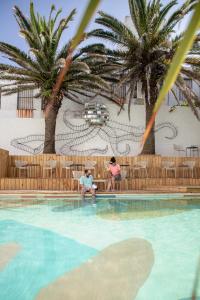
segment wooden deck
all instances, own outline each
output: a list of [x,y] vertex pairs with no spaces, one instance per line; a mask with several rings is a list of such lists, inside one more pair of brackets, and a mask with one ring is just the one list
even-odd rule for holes
[[[27,191],[33,190],[37,191],[78,191],[77,182],[72,179],[71,171],[61,174],[61,161],[72,161],[75,163],[84,164],[85,161],[90,160],[98,162],[95,169],[97,179],[106,179],[105,161],[109,161],[110,157],[101,156],[95,157],[70,156],[50,155],[22,156],[9,156],[8,151],[2,150],[0,149],[0,189],[2,191],[9,190],[14,191],[18,190]],[[148,156],[126,157],[117,157],[117,162],[121,165],[129,165],[129,167],[125,167],[128,172],[128,190],[127,189],[123,181],[120,189],[125,191],[155,191],[178,192],[186,192],[189,186],[191,187],[191,191],[199,191],[200,183],[200,158],[196,157],[164,157],[157,155],[153,156],[149,155]],[[48,160],[57,160],[57,165],[52,178],[42,178],[42,168]],[[162,171],[162,161],[174,161],[177,168],[177,178],[174,178],[174,174],[169,172],[167,176]],[[24,174],[26,178],[19,178],[19,175],[15,167],[15,160],[19,160],[26,161],[29,165],[27,174]],[[146,178],[144,170],[134,174],[133,173],[133,166],[142,160],[148,160],[148,178]],[[178,167],[188,160],[195,160],[194,178],[191,178],[191,173],[187,170],[183,172],[183,168]],[[98,186],[100,191],[104,190],[104,184],[99,182]]]

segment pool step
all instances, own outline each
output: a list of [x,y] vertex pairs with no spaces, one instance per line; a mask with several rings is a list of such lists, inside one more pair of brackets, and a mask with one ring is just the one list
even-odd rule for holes
[[[183,186],[166,186],[162,185],[164,186],[158,186],[148,187],[144,190],[147,191],[151,191],[155,192],[154,191],[158,192],[179,193],[184,193],[188,192],[187,187]],[[200,190],[199,191],[200,193]]]
[[200,193],[200,186],[187,186],[187,192],[192,193]]

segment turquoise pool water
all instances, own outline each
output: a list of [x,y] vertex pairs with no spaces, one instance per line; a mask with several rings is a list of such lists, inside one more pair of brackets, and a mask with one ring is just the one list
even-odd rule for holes
[[48,198],[38,194],[36,199],[30,197],[0,196],[0,247],[12,243],[16,244],[21,248],[0,271],[0,300],[35,300],[40,290],[64,274],[69,273],[91,259],[95,259],[106,247],[134,238],[144,239],[151,244],[154,255],[154,261],[148,277],[143,283],[135,297],[129,299],[144,300],[175,300],[190,299],[196,268],[200,251],[200,197],[195,197],[180,195],[130,195],[113,197],[103,196],[97,198],[97,203],[91,202],[89,197],[84,203],[77,198],[69,199],[61,196]]

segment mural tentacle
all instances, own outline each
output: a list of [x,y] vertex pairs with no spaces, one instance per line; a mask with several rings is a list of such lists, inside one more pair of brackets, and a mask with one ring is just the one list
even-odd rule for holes
[[[25,152],[33,154],[37,154],[41,152],[42,152],[44,145],[44,135],[39,135],[39,134],[37,135],[30,135],[20,138],[13,139],[11,142],[11,146],[13,146],[13,147],[21,150]],[[41,141],[40,145],[36,147],[29,145],[27,145],[28,143],[39,142]]]
[[[90,125],[84,121],[82,124],[75,125],[69,121],[69,110],[66,110],[63,115],[63,121],[66,127],[66,133],[58,134],[56,136],[56,141],[59,145],[58,153],[65,155],[86,155],[88,156],[98,154],[105,155],[108,151],[110,146],[114,155],[127,155],[131,153],[131,148],[135,147],[133,143],[138,143],[140,142],[144,132],[144,127],[125,124],[109,118],[103,125]],[[28,153],[35,154],[42,152],[44,143],[44,135],[38,134],[32,134],[27,136],[13,139],[10,144],[15,148],[16,148]],[[171,132],[164,138],[172,140],[178,135],[178,130],[171,122],[164,122],[156,125],[155,128],[155,133],[163,129],[167,129]],[[95,138],[99,138],[108,144],[102,148],[100,146],[87,148],[87,142],[92,141],[95,146]],[[37,142],[40,145],[35,146]],[[128,141],[130,143],[124,143]]]
[[162,123],[158,123],[160,124],[156,125],[155,132],[160,131],[158,130],[164,129],[166,128],[171,130],[171,135],[169,136],[165,136],[166,139],[174,139],[178,134],[178,130],[172,123],[168,122],[164,122]]
[[[80,145],[94,138],[98,133],[99,128],[96,128],[96,130],[91,130],[88,136],[88,133],[85,134],[75,139],[68,139],[64,137],[65,141],[66,139],[67,141],[68,142],[61,147],[59,152],[62,154],[66,154],[67,153],[66,150],[70,151],[68,152],[70,153],[79,150],[77,150],[72,147]],[[90,148],[89,150],[91,150]]]

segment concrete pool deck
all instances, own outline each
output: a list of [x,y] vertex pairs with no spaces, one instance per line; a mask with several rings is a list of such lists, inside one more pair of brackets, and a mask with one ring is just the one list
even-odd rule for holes
[[[151,189],[137,190],[121,191],[117,190],[113,192],[101,191],[97,191],[97,196],[100,195],[139,195],[146,194],[144,195],[163,194],[175,194],[200,195],[200,187],[177,187],[176,190],[167,187],[163,189],[158,187],[157,189],[153,188]],[[76,191],[68,191],[42,190],[14,190],[16,191],[10,190],[0,190],[0,196],[3,195],[29,195],[30,197],[36,195],[40,195],[63,196],[72,196],[72,197],[76,196],[80,196],[80,192]]]

